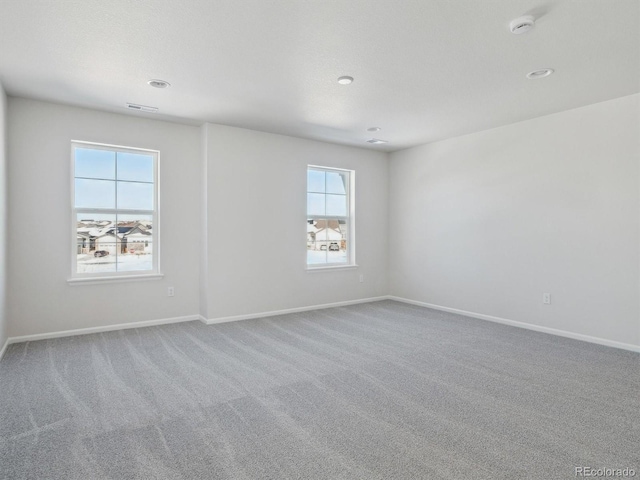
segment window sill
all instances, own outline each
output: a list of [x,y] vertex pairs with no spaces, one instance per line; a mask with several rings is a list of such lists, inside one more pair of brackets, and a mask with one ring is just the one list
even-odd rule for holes
[[307,273],[324,272],[334,271],[339,270],[350,270],[357,269],[359,265],[353,264],[349,265],[338,265],[330,266],[308,267],[306,269]]
[[165,276],[161,273],[155,273],[151,274],[128,275],[118,276],[92,277],[81,277],[68,279],[67,281],[70,286],[91,285],[100,284],[115,283],[132,282],[137,281],[160,280]]

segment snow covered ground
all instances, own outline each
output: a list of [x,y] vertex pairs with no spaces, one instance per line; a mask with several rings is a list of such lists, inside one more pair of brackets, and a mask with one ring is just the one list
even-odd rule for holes
[[327,263],[331,264],[336,263],[347,263],[347,258],[346,251],[335,251],[313,250],[307,250],[307,263],[316,265],[317,264],[323,264]]
[[[153,269],[152,254],[128,254],[108,255],[104,257],[94,257],[93,254],[79,254],[77,258],[78,273],[95,273],[125,271],[149,271]],[[307,250],[307,262],[312,265],[331,264],[347,263],[347,256],[345,251]]]
[[143,254],[139,255],[133,254],[128,254],[108,255],[104,257],[94,257],[93,254],[79,254],[77,258],[78,273],[93,273],[123,271],[149,271],[153,269],[152,254]]

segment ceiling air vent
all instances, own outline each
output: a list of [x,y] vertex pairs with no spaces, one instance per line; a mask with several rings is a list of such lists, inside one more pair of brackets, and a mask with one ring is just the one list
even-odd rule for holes
[[376,144],[384,144],[389,142],[384,140],[373,138],[371,139],[366,141],[367,143]]
[[157,79],[152,79],[147,82],[151,87],[163,89],[168,87],[172,85],[168,82],[163,80]]
[[125,104],[129,109],[146,112],[155,113],[158,111],[158,108],[156,107],[147,106],[130,103]]
[[538,70],[530,72],[525,76],[529,79],[535,79],[547,77],[555,72],[554,71],[554,70],[550,68],[549,68]]

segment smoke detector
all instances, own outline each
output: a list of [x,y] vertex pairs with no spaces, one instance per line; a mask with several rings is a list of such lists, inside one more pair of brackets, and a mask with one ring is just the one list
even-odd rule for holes
[[534,17],[529,15],[525,15],[515,19],[510,22],[510,29],[511,33],[516,34],[521,34],[525,33],[533,28],[535,21]]

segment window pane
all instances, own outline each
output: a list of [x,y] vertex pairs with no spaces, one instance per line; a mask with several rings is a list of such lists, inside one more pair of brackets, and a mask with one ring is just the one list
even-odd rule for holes
[[347,224],[345,220],[331,219],[319,219],[315,220],[307,220],[307,263],[316,265],[319,264],[340,264],[347,263]]
[[316,241],[324,241],[328,240],[327,229],[318,227],[315,236]]
[[121,180],[147,182],[154,182],[153,167],[154,167],[153,156],[149,155],[117,152],[117,179]]
[[324,240],[336,241],[342,239],[342,235],[339,222],[337,219],[320,219],[315,221],[316,237],[317,239]]
[[125,215],[119,214],[117,218],[117,229],[118,233],[121,238],[122,247],[117,258],[117,271],[145,271],[153,269],[153,224],[151,215]]
[[111,151],[85,148],[75,148],[75,177],[95,178],[115,180],[115,152]]
[[117,208],[122,209],[154,210],[154,185],[146,183],[117,182],[118,195]]
[[325,194],[307,193],[307,215],[325,215]]
[[327,254],[326,250],[322,250],[320,247],[320,243],[312,248],[308,247],[307,252],[307,264],[327,264]]
[[326,172],[326,189],[327,193],[334,193],[341,194],[345,195],[347,193],[346,188],[347,177],[348,177],[347,173],[331,172]]
[[311,169],[308,169],[308,179],[307,192],[325,192],[325,172]]
[[340,195],[326,194],[326,215],[347,216],[347,195]]
[[336,242],[331,242],[328,247],[327,258],[328,263],[336,264],[341,263],[347,263],[347,255],[346,240],[343,239]]
[[75,206],[78,208],[115,208],[115,182],[107,180],[97,180],[75,179]]
[[115,215],[109,215],[103,214],[97,215],[84,213],[77,215],[76,229],[77,233],[76,245],[77,273],[91,273],[112,272],[116,272],[116,263],[118,244],[118,238],[115,231]]
[[326,230],[324,227],[324,220],[317,220],[307,219],[307,264],[326,264],[326,238],[327,240]]

